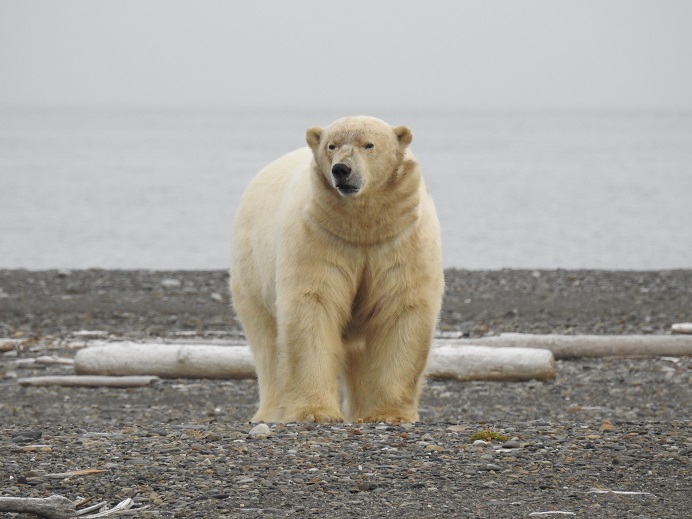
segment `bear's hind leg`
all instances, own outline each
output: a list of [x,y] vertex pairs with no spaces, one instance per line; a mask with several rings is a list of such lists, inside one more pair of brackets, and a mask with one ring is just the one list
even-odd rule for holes
[[367,412],[368,390],[364,380],[365,370],[368,360],[364,350],[365,345],[363,339],[346,343],[346,356],[345,365],[342,371],[342,377],[345,393],[345,410],[346,416],[349,421],[354,422],[365,417],[365,413]]

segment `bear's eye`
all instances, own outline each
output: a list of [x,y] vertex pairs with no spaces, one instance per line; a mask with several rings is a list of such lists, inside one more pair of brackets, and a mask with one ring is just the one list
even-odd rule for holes
[[336,145],[334,144],[330,144],[329,143],[328,148],[330,151],[334,151],[336,149]]
[[367,143],[364,145],[364,149],[369,150],[374,148],[374,144],[372,143]]

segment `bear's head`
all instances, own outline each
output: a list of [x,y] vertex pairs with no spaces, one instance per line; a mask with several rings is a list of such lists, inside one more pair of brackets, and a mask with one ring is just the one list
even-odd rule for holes
[[340,119],[325,128],[314,127],[307,130],[306,139],[313,153],[318,172],[323,175],[325,183],[330,186],[342,197],[352,197],[386,184],[402,165],[407,147],[412,140],[412,133],[407,126],[392,127],[383,121],[372,117],[359,116]]

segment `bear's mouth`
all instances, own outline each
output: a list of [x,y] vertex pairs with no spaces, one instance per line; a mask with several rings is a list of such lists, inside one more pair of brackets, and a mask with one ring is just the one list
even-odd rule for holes
[[360,189],[356,186],[351,184],[343,183],[339,183],[335,186],[339,193],[345,196],[356,194]]

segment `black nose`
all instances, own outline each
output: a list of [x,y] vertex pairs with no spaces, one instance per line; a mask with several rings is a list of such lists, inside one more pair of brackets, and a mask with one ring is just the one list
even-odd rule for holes
[[336,163],[332,168],[332,172],[333,176],[337,179],[343,179],[348,176],[351,172],[351,168],[345,164],[341,163]]

